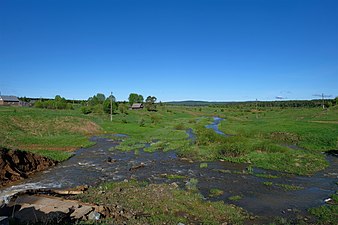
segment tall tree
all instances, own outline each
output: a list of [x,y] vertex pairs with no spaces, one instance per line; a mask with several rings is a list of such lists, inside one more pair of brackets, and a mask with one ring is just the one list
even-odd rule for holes
[[97,97],[99,103],[102,104],[106,99],[105,95],[101,93],[97,93],[96,97]]
[[156,111],[156,105],[155,103],[157,99],[155,96],[148,96],[146,99],[145,106],[148,111]]
[[129,99],[129,104],[132,105],[135,103],[143,103],[144,99],[142,95],[139,95],[135,93],[131,93],[129,96],[128,101]]
[[108,98],[107,96],[107,100],[106,98],[103,104],[103,108],[104,112],[109,113],[110,113],[111,107],[111,100],[112,102],[112,112],[114,113],[117,108],[116,98],[112,95],[111,94]]

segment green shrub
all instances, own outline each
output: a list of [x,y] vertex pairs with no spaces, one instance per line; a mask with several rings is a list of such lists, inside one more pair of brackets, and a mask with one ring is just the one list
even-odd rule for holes
[[138,123],[140,127],[144,127],[145,125],[145,120],[142,118],[141,118]]
[[92,108],[88,106],[85,106],[81,107],[81,112],[84,114],[88,114],[92,113]]

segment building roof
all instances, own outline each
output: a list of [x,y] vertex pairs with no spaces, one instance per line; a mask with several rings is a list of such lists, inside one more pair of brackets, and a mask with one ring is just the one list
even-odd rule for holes
[[19,102],[19,99],[15,96],[8,96],[0,95],[0,100],[12,102]]
[[143,104],[141,103],[133,103],[132,108],[142,108],[143,106]]

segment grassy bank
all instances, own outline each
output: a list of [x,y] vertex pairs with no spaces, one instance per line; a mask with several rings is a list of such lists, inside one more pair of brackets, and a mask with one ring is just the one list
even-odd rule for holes
[[52,110],[18,107],[0,107],[0,137],[1,135],[0,145],[12,149],[18,149],[32,151],[59,161],[65,160],[71,156],[71,152],[81,147],[86,147],[93,144],[88,139],[88,137],[97,133],[102,132],[100,127],[84,116],[77,110]]
[[91,188],[84,194],[76,197],[85,202],[95,203],[113,208],[117,205],[126,212],[129,212],[133,215],[141,215],[136,218],[131,215],[126,224],[177,224],[181,223],[186,224],[242,224],[249,216],[241,209],[232,205],[227,205],[222,202],[211,202],[202,200],[202,196],[195,192],[178,189],[175,185],[161,184],[149,184],[142,182],[131,181],[127,182],[121,182],[107,183],[95,188]]

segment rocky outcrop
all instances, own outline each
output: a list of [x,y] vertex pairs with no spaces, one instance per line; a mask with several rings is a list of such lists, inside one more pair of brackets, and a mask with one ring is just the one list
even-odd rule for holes
[[0,154],[1,152],[0,161],[0,186],[4,186],[13,181],[14,181],[26,178],[31,174],[35,172],[44,170],[49,167],[53,166],[57,164],[57,162],[45,157],[41,156],[28,152],[17,150],[9,150],[4,148],[0,148]]

